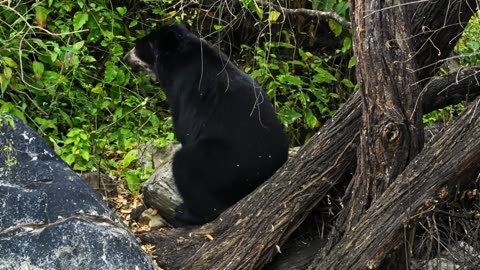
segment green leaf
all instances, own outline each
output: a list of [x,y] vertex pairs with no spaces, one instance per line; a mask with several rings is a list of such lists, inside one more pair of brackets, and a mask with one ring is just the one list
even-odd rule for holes
[[313,81],[317,83],[330,83],[336,81],[336,78],[332,74],[325,70],[321,68],[317,68],[314,70],[318,73],[313,76]]
[[256,13],[261,20],[263,16],[263,10],[259,8],[259,7],[255,1],[253,0],[241,0],[241,3],[248,9],[252,12]]
[[138,21],[136,20],[132,20],[129,24],[129,26],[127,27],[131,28],[137,25],[138,23]]
[[118,13],[122,16],[126,14],[127,10],[127,8],[125,7],[117,7],[116,9]]
[[318,120],[317,119],[314,115],[312,111],[310,109],[306,109],[305,112],[305,119],[307,124],[310,129],[314,129],[318,124]]
[[55,124],[54,119],[53,121],[49,119],[45,119],[38,117],[37,117],[33,120],[40,125],[40,129],[44,130],[48,128],[54,129],[58,129],[57,128]]
[[349,51],[351,49],[352,41],[350,37],[346,37],[343,41],[343,45],[341,49],[342,52],[345,53]]
[[301,114],[297,112],[293,109],[283,108],[283,110],[279,112],[278,116],[284,125],[288,125],[292,123],[297,119],[301,118],[302,116]]
[[280,17],[281,13],[275,10],[271,10],[269,13],[268,21],[273,22],[277,22],[278,18]]
[[335,5],[335,12],[340,15],[343,16],[344,16],[348,13],[345,11],[347,11],[349,7],[349,2],[340,2]]
[[83,41],[76,42],[78,43],[73,44],[72,48],[76,51],[79,51],[84,45],[85,41],[81,40]]
[[40,79],[42,76],[44,72],[44,67],[43,63],[37,61],[33,61],[35,62],[32,62],[32,66],[34,74],[36,79]]
[[118,72],[118,67],[113,64],[110,62],[106,64],[105,75],[105,77],[104,81],[108,83],[112,82],[117,76]]
[[44,71],[43,76],[46,81],[51,81],[55,83],[59,83],[64,81],[64,77],[60,74],[56,72],[46,70],[48,71]]
[[125,178],[130,191],[135,194],[137,194],[140,187],[141,182],[139,176],[133,173],[130,173],[126,174]]
[[91,93],[92,92],[96,94],[98,94],[102,93],[103,89],[103,84],[99,83],[95,86],[95,87],[91,89]]
[[64,121],[66,122],[69,127],[72,127],[73,125],[71,118],[62,110],[59,111],[59,112],[61,116],[62,116]]
[[6,65],[13,68],[17,68],[17,64],[12,58],[5,56],[4,56],[0,58]]
[[343,84],[347,87],[350,88],[354,88],[355,86],[351,81],[347,79],[344,79],[340,82]]
[[75,13],[73,20],[74,30],[76,31],[82,28],[84,24],[88,21],[88,14],[81,11],[79,11]]
[[284,75],[279,75],[277,76],[277,80],[282,83],[292,85],[301,86],[305,84],[301,78],[297,76],[295,76],[288,74],[282,74]]
[[0,112],[7,112],[18,117],[24,121],[25,122],[27,122],[24,113],[18,109],[16,105],[10,102],[5,102],[0,108]]
[[83,159],[87,161],[90,160],[90,154],[87,150],[83,149],[81,150],[80,151],[80,155]]
[[305,62],[297,60],[294,60],[290,62],[291,64],[303,67],[305,67],[306,69],[307,65],[305,63]]
[[277,42],[276,45],[277,47],[281,47],[290,49],[294,49],[295,47],[295,45],[285,42]]
[[76,162],[73,167],[73,170],[78,171],[86,171],[87,169],[87,167],[83,164],[78,163],[80,162]]
[[137,159],[138,151],[137,149],[132,149],[126,154],[123,160],[123,167],[126,168],[134,161]]
[[71,138],[74,137],[78,136],[79,134],[83,132],[84,131],[78,128],[74,128],[67,133],[67,137]]
[[82,130],[82,131],[83,132],[79,133],[79,137],[83,140],[85,141],[89,139],[88,135]]
[[55,62],[58,56],[58,53],[54,52],[52,52],[50,58],[51,62]]
[[78,137],[73,137],[75,138],[68,138],[64,140],[64,145],[73,144],[76,142],[76,138]]
[[35,19],[37,26],[43,28],[46,26],[47,16],[49,11],[45,8],[41,6],[36,6],[35,9]]
[[310,100],[310,98],[301,91],[299,91],[298,98],[300,101],[300,102],[304,108],[307,107],[307,104]]
[[349,61],[348,64],[348,68],[351,68],[355,66],[356,64],[356,60],[354,56],[352,56]]
[[151,122],[152,126],[154,129],[158,129],[160,126],[160,121],[158,117],[154,114],[151,114],[149,118],[150,122]]
[[70,166],[75,162],[75,156],[72,154],[70,154],[66,156],[62,156],[63,160]]
[[5,67],[3,71],[4,74],[3,74],[6,80],[8,81],[12,78],[13,70],[9,67]]
[[84,6],[84,1],[82,0],[77,0],[77,5],[81,8],[85,7]]
[[9,79],[7,79],[5,75],[0,73],[0,90],[2,95],[4,94],[10,82]]
[[341,34],[343,29],[341,25],[335,21],[330,19],[328,22],[330,30],[334,33],[335,37],[337,37]]

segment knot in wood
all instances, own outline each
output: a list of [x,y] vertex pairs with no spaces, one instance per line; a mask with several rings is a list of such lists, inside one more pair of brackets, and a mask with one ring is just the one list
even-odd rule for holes
[[393,123],[388,123],[384,126],[383,133],[383,138],[389,143],[391,143],[397,140],[400,132],[397,125]]
[[393,59],[399,59],[401,55],[400,49],[398,43],[394,40],[388,40],[385,45],[387,49],[391,52],[391,57],[392,55]]

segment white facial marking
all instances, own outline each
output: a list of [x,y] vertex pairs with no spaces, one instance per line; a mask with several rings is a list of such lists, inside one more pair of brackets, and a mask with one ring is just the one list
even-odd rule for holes
[[152,67],[147,63],[141,60],[136,53],[136,51],[134,47],[133,49],[126,54],[124,58],[124,61],[133,68],[136,69],[148,72],[151,76],[155,78],[156,77],[153,71],[152,72]]

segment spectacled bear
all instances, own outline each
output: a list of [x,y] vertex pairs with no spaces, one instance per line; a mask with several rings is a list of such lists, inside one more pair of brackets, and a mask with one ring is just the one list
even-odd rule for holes
[[222,212],[248,194],[265,181],[286,161],[288,152],[288,140],[276,115],[274,109],[265,92],[256,82],[229,60],[229,58],[217,48],[200,39],[191,32],[185,24],[176,24],[161,27],[144,37],[137,40],[135,48],[125,56],[125,61],[134,69],[140,69],[148,71],[154,75],[166,93],[168,103],[171,110],[175,136],[182,145],[181,149],[175,153],[172,166],[175,183],[184,202],[176,210],[176,220],[181,224],[203,224],[214,219]]

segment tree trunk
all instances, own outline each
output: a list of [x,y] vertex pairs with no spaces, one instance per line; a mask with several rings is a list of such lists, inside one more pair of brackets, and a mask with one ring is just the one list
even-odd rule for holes
[[[398,230],[410,216],[402,214],[402,219],[389,219],[406,205],[393,205],[393,202],[402,202],[413,197],[405,197],[414,189],[403,186],[401,190],[396,189],[404,182],[397,182],[387,190],[388,196],[381,194],[415,156],[421,147],[421,123],[419,119],[422,106],[415,108],[422,85],[416,83],[426,78],[410,71],[425,67],[431,71],[421,74],[433,74],[435,57],[409,56],[418,50],[420,44],[409,44],[408,37],[417,33],[400,20],[411,22],[412,14],[407,14],[408,9],[387,8],[389,14],[383,17],[383,10],[367,15],[371,7],[355,3],[357,13],[366,8],[367,12],[357,17],[356,25],[362,25],[362,21],[380,20],[378,27],[386,25],[397,31],[395,24],[399,26],[399,35],[391,36],[387,33],[376,33],[370,26],[353,30],[363,33],[356,34],[356,45],[364,41],[359,38],[369,38],[362,46],[366,52],[355,52],[365,55],[359,58],[359,69],[367,71],[368,67],[382,69],[373,74],[366,72],[361,84],[363,105],[368,115],[360,122],[362,104],[359,93],[355,93],[330,121],[290,160],[268,181],[254,192],[221,215],[217,220],[198,229],[187,228],[141,234],[142,240],[156,245],[159,265],[167,269],[258,269],[270,261],[273,255],[280,251],[282,245],[307,216],[309,212],[338,180],[355,165],[355,155],[359,138],[360,124],[364,124],[362,153],[370,153],[387,163],[381,163],[364,156],[360,164],[367,166],[357,183],[362,180],[370,183],[367,189],[363,189],[364,198],[376,198],[368,211],[367,204],[362,205],[365,217],[350,211],[356,218],[345,215],[343,220],[352,221],[350,229],[338,243],[330,245],[323,260],[314,262],[313,267],[343,266],[348,265],[354,268],[334,268],[336,269],[356,269],[364,267],[370,261],[376,266],[382,255],[388,252],[393,239],[398,239]],[[426,161],[447,156],[440,164],[449,168],[453,167],[449,161],[453,154],[438,155],[443,150],[450,151],[451,144],[439,143],[421,155],[423,162],[413,162],[399,179],[427,177],[415,187],[415,194],[423,194],[414,201],[418,207],[434,194],[438,185],[431,180],[426,173],[433,173]],[[442,10],[444,4],[435,2],[425,14],[414,14],[413,21],[431,19],[425,27],[433,26],[439,20],[444,21],[445,17],[437,18],[430,15],[444,12],[446,17],[459,15]],[[473,148],[462,149],[464,169],[478,167],[478,144],[472,143]],[[447,32],[430,40],[434,44],[457,39],[462,28],[456,32]],[[478,122],[474,121],[464,131],[470,141],[479,141]],[[338,254],[346,254],[355,249],[350,243],[358,243],[362,251],[348,256],[338,257]],[[379,228],[375,221],[384,226],[391,226],[378,231],[368,231],[370,225]],[[467,22],[473,11],[462,14]],[[385,149],[385,155],[376,151],[375,146]],[[458,126],[464,126],[467,118],[462,117]],[[406,209],[407,214],[413,213],[417,208],[413,207]],[[374,60],[369,59],[367,54],[378,54]],[[454,48],[446,46],[443,56],[448,55],[447,50]],[[451,5],[460,5],[458,1],[450,1]],[[384,207],[381,203],[387,203],[392,209]],[[386,76],[371,78],[372,74]],[[447,133],[457,136],[456,130]],[[352,262],[358,257],[359,264]],[[398,11],[401,17],[394,16]],[[372,256],[377,256],[375,260],[371,261]],[[451,6],[450,10],[459,10]],[[392,21],[383,21],[387,17]],[[475,116],[470,109],[470,116]],[[371,188],[378,183],[378,188]]]
[[[451,42],[460,36],[451,36],[451,32],[443,35],[429,35],[427,40],[424,28],[439,26],[439,19],[431,16],[443,14],[442,21],[451,21],[452,15],[463,12],[469,19],[472,11],[460,1],[449,2],[447,10],[444,3],[439,4],[435,3],[417,4],[407,1],[351,1],[354,33],[354,51],[357,58],[357,77],[362,95],[363,107],[362,129],[358,157],[357,172],[348,189],[344,202],[346,206],[339,215],[334,232],[329,237],[329,242],[310,268],[324,269],[325,256],[330,253],[330,248],[337,246],[338,241],[356,227],[357,223],[364,214],[420,151],[423,143],[422,105],[421,87],[427,76],[431,76],[437,68],[432,61],[437,61],[449,55],[454,46]],[[398,244],[397,235],[390,238],[389,246],[383,246],[382,253],[376,254],[375,263],[371,260],[369,267],[378,267],[386,253]],[[412,14],[422,14],[421,19],[411,21]],[[438,50],[436,57],[431,57],[431,46]],[[452,28],[461,32],[461,23]],[[426,12],[416,13],[417,8]],[[421,21],[422,28],[417,27]],[[446,38],[452,38],[449,43]]]
[[[225,212],[216,220],[196,230],[184,229],[146,233],[140,236],[143,241],[155,244],[157,248],[155,254],[161,267],[168,269],[258,269],[269,261],[279,251],[280,247],[303,221],[309,212],[353,164],[360,125],[359,118],[361,114],[359,95],[354,95],[343,107],[331,121],[304,146],[300,149],[296,156],[288,161],[272,178],[252,193]],[[214,241],[208,241],[208,235],[213,237]]]
[[337,223],[339,236],[351,229],[369,207],[371,202],[377,199],[422,147],[423,131],[421,106],[415,108],[421,90],[418,84],[411,83],[417,81],[416,74],[412,71],[417,69],[417,65],[411,56],[415,49],[408,38],[411,34],[409,18],[406,7],[402,7],[402,1],[364,1],[351,1],[353,16],[353,29],[362,29],[354,32],[354,51],[357,61],[357,78],[362,98],[362,130],[360,138],[360,148],[358,158],[357,172],[352,181],[353,184],[347,195],[347,205]]
[[[184,228],[146,233],[139,236],[144,242],[156,245],[155,255],[160,266],[166,269],[214,269],[257,269],[271,259],[281,245],[308,214],[309,210],[321,199],[343,174],[347,173],[354,164],[360,126],[361,107],[360,96],[357,91],[331,121],[304,146],[294,158],[290,160],[263,186],[223,214],[215,221],[200,228]],[[439,88],[427,88],[426,96],[435,97],[437,93],[449,85],[431,84]],[[480,95],[480,85],[470,89],[470,99]],[[278,225],[272,224],[271,219],[282,224],[282,228]],[[474,76],[464,81],[475,82]],[[450,91],[449,95],[456,97],[456,92]],[[212,241],[208,240],[210,236],[214,237]],[[268,247],[263,243],[272,243]],[[264,213],[260,216],[253,213]],[[228,254],[223,251],[232,250]],[[439,108],[428,106],[432,109]],[[464,89],[458,89],[461,93]],[[480,76],[478,70],[476,75]]]
[[455,182],[471,172],[480,172],[480,111],[478,107],[480,103],[480,97],[440,136],[435,138],[433,142],[412,161],[406,169],[380,197],[375,201],[353,229],[349,232],[345,236],[323,260],[316,265],[315,269],[349,269],[376,268],[382,257],[388,250],[384,247],[396,245],[391,242],[397,240],[402,234],[402,230],[412,217],[422,212],[422,205],[426,208],[434,205],[436,196],[441,197],[442,195],[437,193],[442,186]]

